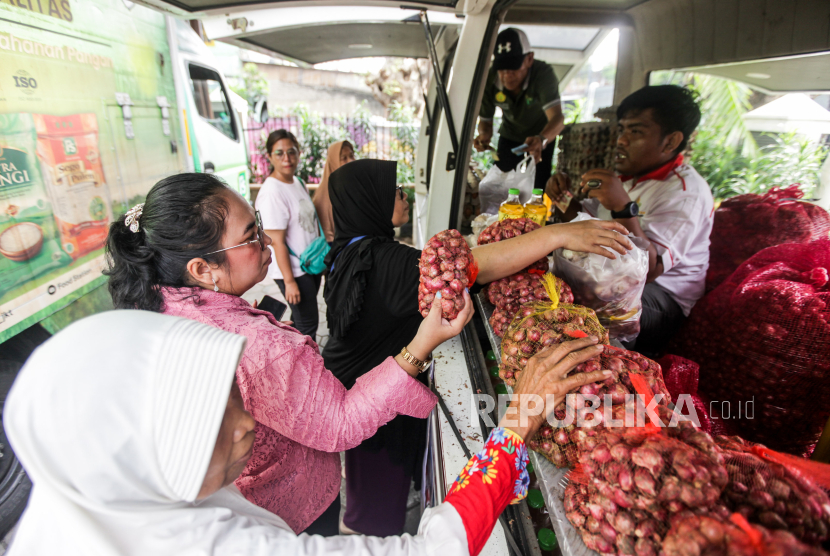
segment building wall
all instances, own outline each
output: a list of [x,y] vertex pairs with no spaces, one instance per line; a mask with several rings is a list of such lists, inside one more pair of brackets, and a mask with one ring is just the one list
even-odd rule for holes
[[270,93],[268,101],[269,108],[274,109],[280,107],[288,108],[300,102],[309,106],[311,110],[326,114],[335,114],[350,115],[364,100],[369,111],[372,115],[385,116],[385,108],[373,96],[362,75],[357,74],[278,65],[264,64],[257,63],[258,67],[270,83]]

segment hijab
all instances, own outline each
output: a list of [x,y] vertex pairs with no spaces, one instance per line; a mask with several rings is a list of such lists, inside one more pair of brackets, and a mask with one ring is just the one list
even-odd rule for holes
[[7,553],[11,556],[209,556],[346,556],[440,556],[468,554],[466,535],[460,515],[448,504],[426,511],[419,536],[379,538],[359,536],[323,537],[294,534],[281,518],[248,502],[232,484],[201,501],[196,500],[213,453],[237,367],[246,342],[245,338],[192,320],[136,310],[120,310],[98,314],[72,324],[39,347],[22,368],[8,396],[3,417],[9,441],[35,486]]
[[8,554],[47,555],[183,554],[194,547],[202,547],[205,554],[236,526],[227,509],[217,508],[214,496],[194,505],[212,456],[245,338],[190,320],[132,309],[98,314],[72,324],[39,347],[21,370],[5,403],[4,422],[11,445],[35,485]]
[[[372,245],[394,241],[394,229],[392,222],[395,204],[396,186],[396,162],[371,159],[364,159],[347,164],[330,175],[330,193],[336,232],[332,247],[326,259],[326,266],[331,270],[334,263],[334,270],[327,275],[324,294],[327,304],[327,321],[331,334],[335,337],[343,337],[354,322],[358,320],[366,283],[365,273],[373,267]],[[366,236],[353,245],[349,245],[353,238]]]
[[327,157],[322,178],[320,183],[314,195],[313,202],[327,242],[333,242],[335,235],[335,224],[329,192],[329,180],[332,173],[341,167],[340,158],[342,147],[347,145],[354,150],[349,141],[340,141],[331,145],[328,149]]

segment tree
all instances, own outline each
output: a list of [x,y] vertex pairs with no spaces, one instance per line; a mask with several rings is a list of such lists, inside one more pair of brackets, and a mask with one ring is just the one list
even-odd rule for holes
[[256,64],[252,63],[246,63],[243,67],[242,77],[238,78],[229,86],[233,91],[245,99],[249,104],[249,109],[253,109],[255,104],[260,100],[267,99],[270,91],[269,83]]
[[429,64],[427,60],[419,60],[408,58],[389,58],[378,73],[366,75],[366,83],[372,91],[374,97],[388,110],[394,101],[401,105],[412,107],[416,116],[420,117],[424,105],[423,94],[428,84]]

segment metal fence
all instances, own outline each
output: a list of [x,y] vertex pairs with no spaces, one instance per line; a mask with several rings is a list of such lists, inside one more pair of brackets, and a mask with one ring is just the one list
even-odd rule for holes
[[253,183],[262,183],[271,170],[265,152],[265,146],[268,134],[279,129],[288,129],[300,140],[302,152],[297,174],[307,183],[318,183],[321,178],[329,145],[340,140],[349,140],[354,147],[357,158],[373,158],[387,160],[397,160],[399,164],[399,182],[412,168],[420,125],[364,118],[354,118],[306,114],[305,117],[300,115],[288,115],[270,118],[265,124],[250,119],[245,130]]

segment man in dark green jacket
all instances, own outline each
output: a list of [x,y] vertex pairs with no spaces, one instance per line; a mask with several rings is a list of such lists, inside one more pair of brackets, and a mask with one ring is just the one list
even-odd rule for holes
[[503,112],[497,151],[498,159],[496,164],[503,172],[514,170],[525,154],[515,154],[510,150],[526,143],[526,151],[532,154],[537,164],[536,169],[535,188],[543,189],[551,173],[554,140],[564,127],[564,117],[562,111],[557,79],[552,67],[544,62],[535,60],[525,33],[519,29],[507,28],[498,34],[492,67],[489,73],[480,111],[479,134],[474,141],[474,147],[479,151],[489,150],[493,132],[493,119],[497,105]]

